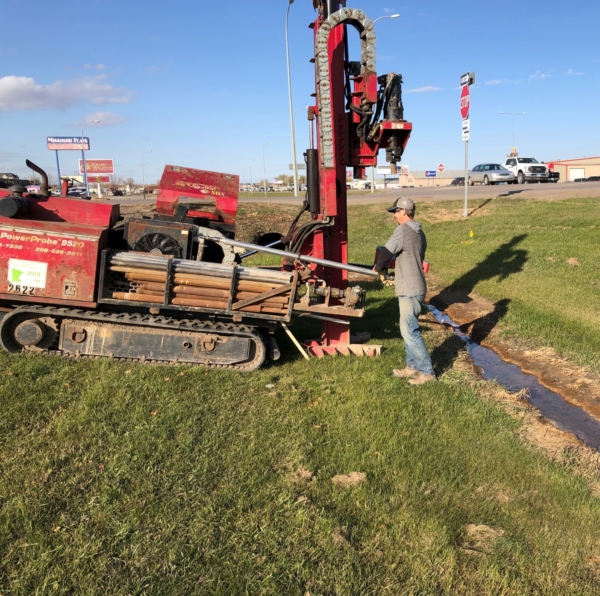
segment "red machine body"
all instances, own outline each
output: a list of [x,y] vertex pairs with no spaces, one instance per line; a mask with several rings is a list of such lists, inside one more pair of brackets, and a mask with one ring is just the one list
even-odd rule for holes
[[187,207],[187,217],[194,219],[200,219],[231,226],[235,224],[237,212],[239,187],[239,179],[238,175],[233,175],[176,166],[167,165],[160,180],[156,207],[159,214],[169,216],[175,216],[180,205]]
[[[0,247],[3,257],[0,261],[0,299],[34,303],[45,303],[94,307],[97,299],[98,265],[101,251],[107,247],[109,229],[119,219],[119,206],[106,203],[93,203],[85,200],[56,197],[36,198],[30,195],[27,199],[29,206],[26,220],[0,217]],[[0,197],[8,196],[8,192],[0,192]]]

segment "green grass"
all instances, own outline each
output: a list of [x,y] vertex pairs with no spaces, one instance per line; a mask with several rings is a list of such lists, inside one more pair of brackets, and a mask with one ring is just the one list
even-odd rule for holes
[[[397,308],[392,289],[369,285],[368,315],[353,328],[368,331],[387,348],[379,359],[334,358],[303,361],[285,336],[279,337],[284,359],[253,374],[182,368],[0,354],[0,594],[174,594],[380,595],[425,594],[598,594],[600,504],[580,477],[520,443],[517,437],[519,425],[458,371],[447,372],[442,383],[414,388],[390,376],[390,369],[403,363],[404,350],[396,328]],[[440,206],[427,207],[422,214],[430,244],[430,259],[437,273],[449,282],[462,278],[503,245],[524,232],[516,227],[527,217],[545,225],[555,240],[567,241],[544,203],[495,203],[489,214],[464,221],[432,223]],[[367,263],[393,227],[382,207],[351,208],[351,260]],[[527,276],[513,271],[502,280],[481,274],[474,284],[475,291],[501,297],[536,279],[544,263],[537,233],[530,230],[516,248],[527,250]],[[561,247],[553,263],[563,276],[547,276],[545,300],[524,293],[522,304],[536,313],[536,324],[544,328],[545,304],[553,299],[553,279],[563,285],[573,270],[561,268],[560,255],[581,259],[580,273],[590,257]],[[483,524],[505,533],[484,553],[470,554],[461,549],[466,524]],[[366,473],[368,482],[354,488],[335,487],[330,477],[355,471]],[[425,326],[424,335],[432,352],[448,339],[437,328]],[[519,333],[519,301],[511,295],[507,331]],[[300,338],[316,336],[320,328],[304,321],[292,328]],[[583,246],[585,200],[564,209],[565,216],[581,209],[581,242]],[[295,484],[292,476],[299,468],[312,472],[314,480]],[[587,296],[585,283],[573,286]],[[568,316],[581,308],[575,303]]]
[[[600,211],[597,199],[580,199],[546,202],[512,199],[471,201],[470,210],[476,210],[480,204],[482,215],[451,221],[438,221],[440,211],[462,214],[462,206],[459,202],[419,205],[417,219],[422,220],[429,244],[427,255],[433,271],[444,285],[469,289],[495,302],[502,300],[509,301],[508,311],[502,322],[504,333],[544,346],[549,346],[578,363],[600,373],[600,277],[597,270],[600,262],[599,222]],[[351,236],[351,259],[372,262],[373,242],[366,241],[373,229],[381,229],[376,238],[383,244],[394,226],[381,206],[360,207],[359,225]],[[568,264],[569,259],[576,259],[578,264]]]

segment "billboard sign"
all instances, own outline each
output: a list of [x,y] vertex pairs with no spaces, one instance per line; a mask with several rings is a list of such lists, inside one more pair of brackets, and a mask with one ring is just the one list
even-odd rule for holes
[[85,137],[47,137],[47,148],[50,150],[83,150],[87,151],[90,149],[89,138]]
[[425,171],[425,175],[427,178],[432,177],[436,177],[436,171]]
[[[88,176],[92,176],[98,174],[113,174],[114,170],[113,159],[86,159],[86,172]],[[80,173],[83,173],[83,162],[80,158],[79,163],[79,169]]]
[[94,176],[88,176],[88,182],[93,183],[107,183],[111,180],[109,180],[109,176],[98,176],[92,175]]

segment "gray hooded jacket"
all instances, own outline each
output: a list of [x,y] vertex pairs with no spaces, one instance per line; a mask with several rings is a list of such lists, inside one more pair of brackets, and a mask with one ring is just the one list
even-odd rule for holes
[[395,270],[395,292],[397,296],[420,296],[426,294],[426,282],[422,264],[424,259],[427,245],[426,238],[420,224],[413,219],[404,224],[397,226],[385,246],[392,254],[396,255]]

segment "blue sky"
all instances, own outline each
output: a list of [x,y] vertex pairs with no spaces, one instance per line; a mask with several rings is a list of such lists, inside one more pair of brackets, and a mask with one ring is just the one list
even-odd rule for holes
[[[15,27],[0,39],[0,170],[26,175],[25,157],[55,174],[55,153],[46,149],[46,137],[80,135],[83,122],[100,118],[100,124],[87,126],[84,134],[92,139],[88,158],[114,158],[117,174],[141,182],[143,153],[147,181],[157,181],[166,163],[238,174],[248,181],[251,167],[254,182],[263,176],[263,149],[267,178],[289,172],[291,157],[285,49],[285,17],[288,0],[162,1],[2,0],[3,20]],[[600,3],[526,3],[510,0],[503,3],[422,1],[357,0],[347,5],[363,9],[371,19],[400,12],[401,18],[378,21],[378,74],[394,71],[403,74],[405,116],[415,127],[402,161],[413,170],[433,169],[441,162],[449,169],[464,168],[464,146],[460,139],[459,78],[464,71],[476,71],[477,82],[471,89],[471,121],[470,164],[502,160],[511,147],[511,118],[498,112],[528,112],[515,118],[515,141],[520,153],[544,160],[600,155],[600,45],[598,41]],[[291,7],[289,29],[294,109],[309,105],[314,88],[312,31],[307,28],[315,15],[311,0],[296,0]],[[303,108],[296,113],[298,162],[309,141]],[[78,151],[60,153],[62,174],[77,170]]]

